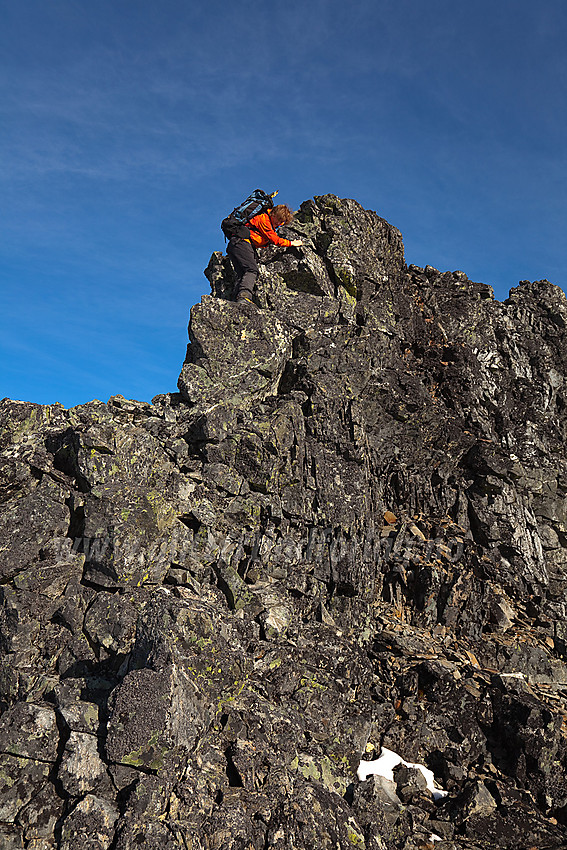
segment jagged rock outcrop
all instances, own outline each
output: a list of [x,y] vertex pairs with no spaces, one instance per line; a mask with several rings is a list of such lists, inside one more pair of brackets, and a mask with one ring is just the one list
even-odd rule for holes
[[[327,848],[381,850],[567,847],[567,609],[566,298],[548,281],[523,282],[500,304],[487,285],[469,281],[465,274],[405,265],[400,232],[354,202],[326,195],[305,203],[289,231],[302,236],[304,248],[264,250],[256,307],[231,302],[232,272],[224,256],[214,253],[206,272],[212,291],[192,310],[188,351],[176,393],[159,395],[149,405],[116,397],[70,409],[5,400],[1,403],[0,460],[0,679],[0,847],[71,850]],[[407,760],[392,775],[357,778],[358,764],[378,758],[382,746]],[[433,795],[414,762],[429,768],[448,795]]]

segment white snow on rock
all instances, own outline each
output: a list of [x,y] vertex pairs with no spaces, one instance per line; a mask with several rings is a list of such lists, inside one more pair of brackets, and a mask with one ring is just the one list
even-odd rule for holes
[[377,760],[367,761],[361,760],[359,767],[357,771],[357,776],[360,781],[364,781],[371,775],[379,775],[394,783],[394,778],[393,771],[395,767],[401,764],[407,767],[420,770],[426,780],[427,786],[436,801],[448,795],[445,790],[437,788],[434,783],[434,775],[432,771],[423,765],[415,763],[409,763],[404,760],[396,753],[382,746],[380,756]]

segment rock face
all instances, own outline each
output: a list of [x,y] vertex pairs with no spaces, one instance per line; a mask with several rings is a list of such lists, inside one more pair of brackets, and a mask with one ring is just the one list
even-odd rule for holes
[[[303,249],[264,249],[256,307],[231,303],[232,272],[225,257],[215,253],[206,272],[213,293],[192,309],[188,352],[176,393],[157,396],[151,405],[116,397],[70,409],[4,400],[1,404],[0,669],[0,847],[77,850],[262,850],[268,848],[403,850],[423,849],[567,847],[567,466],[564,450],[567,426],[567,302],[561,289],[545,281],[523,282],[500,304],[487,285],[471,282],[464,273],[405,266],[400,232],[353,201],[324,196],[305,203],[288,232],[304,239]],[[419,770],[401,765],[388,777],[356,778],[360,760],[377,760],[383,747],[431,770],[446,796],[432,794]]]

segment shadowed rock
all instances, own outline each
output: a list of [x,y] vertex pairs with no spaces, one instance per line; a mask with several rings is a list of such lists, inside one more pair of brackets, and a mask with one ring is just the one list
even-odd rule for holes
[[[236,850],[292,847],[382,850],[561,847],[567,843],[566,654],[567,510],[566,295],[549,281],[523,282],[500,304],[488,285],[469,281],[466,274],[405,265],[400,231],[355,202],[325,195],[304,203],[287,233],[304,241],[303,248],[263,250],[255,306],[230,301],[234,276],[226,257],[215,252],[206,271],[212,290],[191,310],[190,341],[177,392],[156,396],[152,404],[115,397],[70,409],[5,400],[0,403],[0,759],[1,763],[0,844],[9,848],[107,850]],[[435,802],[420,772],[402,765],[391,780],[376,776],[357,780],[360,759],[377,760],[382,747],[432,771],[448,796]]]

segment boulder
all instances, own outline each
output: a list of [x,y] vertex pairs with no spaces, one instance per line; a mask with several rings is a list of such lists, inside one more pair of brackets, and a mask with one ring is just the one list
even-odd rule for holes
[[[228,258],[216,251],[206,271],[212,290],[191,311],[188,348],[177,391],[161,393],[150,404],[118,396],[73,407],[0,401],[0,758],[1,764],[0,843],[8,848],[110,850],[296,847],[383,850],[556,847],[567,845],[567,754],[564,719],[567,713],[567,463],[564,450],[567,431],[567,298],[549,281],[522,282],[500,303],[489,285],[469,280],[464,272],[406,265],[400,231],[354,201],[325,194],[304,203],[284,234],[303,241],[302,247],[262,249],[254,305],[231,302],[234,277]],[[389,776],[367,774],[388,749],[401,765]],[[442,790],[424,786],[424,777],[434,777]]]

